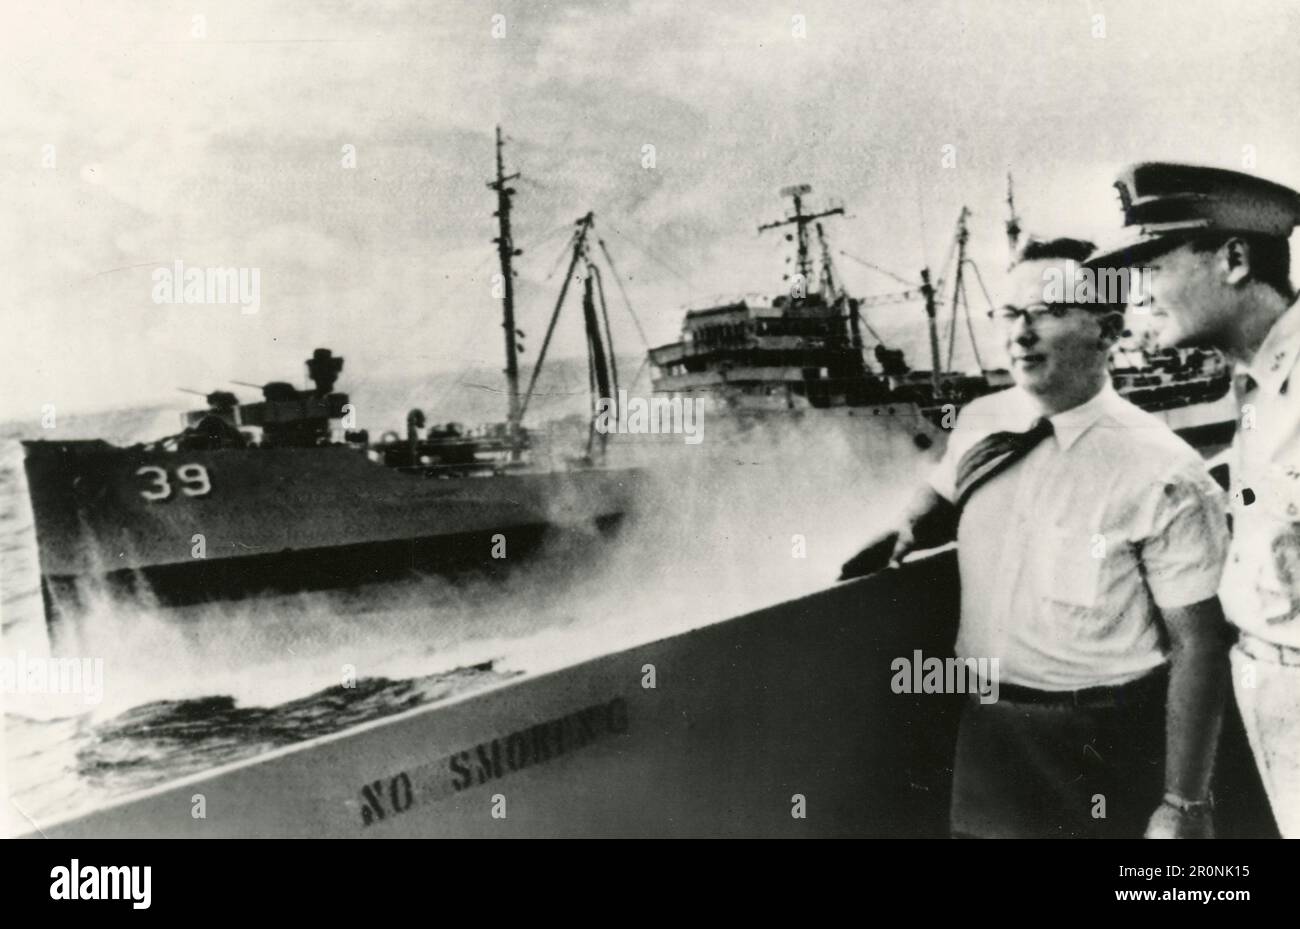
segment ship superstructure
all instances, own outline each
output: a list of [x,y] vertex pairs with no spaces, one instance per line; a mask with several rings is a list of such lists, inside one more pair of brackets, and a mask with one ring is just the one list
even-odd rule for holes
[[[759,226],[759,232],[792,226],[787,238],[795,244],[794,271],[785,275],[786,290],[773,297],[749,295],[686,311],[679,340],[649,350],[655,392],[676,396],[709,396],[740,416],[823,410],[848,412],[873,418],[918,415],[934,425],[951,425],[953,413],[974,398],[1012,385],[1009,371],[983,364],[975,336],[968,290],[977,286],[992,308],[980,271],[967,253],[969,210],[961,209],[943,277],[936,278],[928,266],[912,281],[861,259],[855,259],[901,282],[905,291],[858,298],[849,294],[834,264],[824,219],[843,214],[842,206],[809,213],[805,199],[812,188],[800,185],[781,190],[793,203],[785,219]],[[1216,451],[1230,439],[1234,419],[1226,399],[1230,383],[1229,367],[1217,353],[1194,351],[1151,352],[1131,342],[1117,352],[1112,364],[1116,388],[1134,403],[1160,415],[1201,448]],[[863,315],[868,308],[909,303],[921,306],[928,339],[929,368],[913,368],[903,351],[884,341]],[[979,370],[961,372],[953,368],[955,338],[964,327]],[[1009,190],[1008,242],[1015,248],[1021,231]],[[918,444],[928,445],[934,434],[917,431]]]

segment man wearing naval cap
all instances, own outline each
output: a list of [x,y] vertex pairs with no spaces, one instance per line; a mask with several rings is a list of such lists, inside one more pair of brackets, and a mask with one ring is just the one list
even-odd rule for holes
[[1281,834],[1300,838],[1300,306],[1289,276],[1288,238],[1300,219],[1300,194],[1287,187],[1236,171],[1176,164],[1144,163],[1126,169],[1116,183],[1124,215],[1124,238],[1089,260],[1098,266],[1121,264],[1144,268],[1143,283],[1131,304],[1136,314],[1149,314],[1155,339],[1164,347],[1198,346],[1219,348],[1235,363],[1234,390],[1241,411],[1231,457],[1234,535],[1219,594],[1226,614],[1240,632],[1232,654],[1234,689],[1257,764]]

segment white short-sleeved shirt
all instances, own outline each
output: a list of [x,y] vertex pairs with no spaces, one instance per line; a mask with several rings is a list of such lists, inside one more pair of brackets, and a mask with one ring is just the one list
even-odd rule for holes
[[[1215,596],[1228,546],[1225,500],[1199,455],[1164,423],[1120,397],[1109,383],[1091,401],[1050,417],[1054,432],[1020,460],[983,484],[967,499],[957,533],[963,610],[956,649],[959,657],[998,658],[1000,681],[1046,690],[1067,690],[1121,684],[1163,664],[1168,649],[1157,609],[1186,606]],[[975,400],[964,409],[929,480],[939,494],[952,501],[957,465],[962,455],[984,436],[1003,430],[1026,431],[1042,413],[1031,395],[1016,387]]]
[[1275,644],[1300,648],[1300,375],[1300,302],[1295,304],[1276,322],[1249,364],[1238,364],[1233,381],[1242,413],[1234,440],[1231,468],[1232,484],[1233,540],[1220,591],[1226,615],[1237,627]]

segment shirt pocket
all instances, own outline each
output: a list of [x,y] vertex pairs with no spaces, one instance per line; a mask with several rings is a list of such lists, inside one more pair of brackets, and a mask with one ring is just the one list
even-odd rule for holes
[[1245,553],[1243,557],[1253,557],[1257,562],[1254,572],[1261,613],[1265,620],[1276,623],[1292,619],[1300,610],[1300,481],[1276,471],[1261,483],[1261,490],[1256,490],[1257,515],[1247,508],[1240,518]]
[[1039,564],[1038,577],[1039,595],[1047,600],[1083,608],[1094,608],[1098,605],[1107,542],[1100,534],[1086,529],[1070,529],[1053,525],[1043,534],[1040,551],[1028,553]]

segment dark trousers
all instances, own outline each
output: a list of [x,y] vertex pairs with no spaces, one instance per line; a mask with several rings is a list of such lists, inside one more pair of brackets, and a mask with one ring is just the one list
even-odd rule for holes
[[960,723],[954,771],[951,830],[954,837],[1015,838],[1140,838],[1164,791],[1165,711],[1168,675],[1162,669],[1100,697],[1089,692],[1078,704],[1023,702],[1004,696],[993,704],[966,703]]

